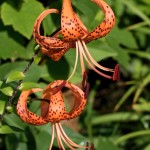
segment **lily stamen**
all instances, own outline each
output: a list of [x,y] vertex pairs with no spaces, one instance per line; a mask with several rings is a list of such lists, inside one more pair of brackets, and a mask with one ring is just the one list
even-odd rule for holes
[[58,124],[64,138],[68,141],[68,144],[69,142],[72,146],[81,148],[85,148],[85,146],[82,146],[75,143],[70,139],[64,131],[61,124],[59,122]]
[[[94,70],[94,71],[100,75],[109,79],[112,79],[112,76],[107,75],[101,72],[95,68],[95,67],[90,61],[87,57],[83,48],[83,46],[81,42],[81,41],[76,42],[78,43],[79,51],[81,56],[80,57],[80,58],[84,57],[84,58],[88,64],[90,68]],[[82,66],[82,65],[81,64],[81,66]],[[83,64],[83,66],[84,66],[84,65]]]
[[59,127],[58,128],[57,123],[55,123],[56,134],[56,138],[58,143],[59,148],[63,150],[65,150],[64,146],[63,146],[61,133]]
[[70,149],[75,150],[75,148],[86,148],[86,146],[79,145],[73,142],[67,135],[64,131],[61,124],[59,122],[57,123],[52,123],[52,136],[50,145],[49,150],[53,149],[52,148],[52,146],[54,139],[55,131],[56,133],[56,137],[58,145],[60,149],[65,150],[65,148],[63,144],[63,141]]
[[54,123],[51,123],[51,131],[52,137],[51,135],[51,140],[49,148],[49,150],[53,149],[52,148],[52,146],[54,141],[55,129]]
[[67,80],[68,81],[71,79],[75,72],[77,67],[78,59],[78,54],[79,56],[78,52],[78,48],[76,51],[76,55],[75,62],[73,70],[71,74]]
[[98,68],[102,70],[110,72],[114,72],[114,69],[108,68],[101,65],[96,62],[89,52],[89,51],[84,41],[82,39],[81,42],[87,55],[92,63]]
[[80,57],[80,61],[82,73],[82,76],[84,76],[85,70],[84,61],[82,53],[80,50],[80,48],[78,42],[80,41],[77,41],[76,44],[76,51],[79,51]]

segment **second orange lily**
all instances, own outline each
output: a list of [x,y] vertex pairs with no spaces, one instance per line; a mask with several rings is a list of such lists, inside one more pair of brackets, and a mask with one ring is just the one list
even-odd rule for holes
[[[67,81],[61,80],[56,80],[48,85],[43,91],[43,89],[35,88],[27,91],[23,91],[20,96],[17,105],[17,113],[24,122],[34,125],[43,125],[49,123],[47,122],[51,122],[52,130],[52,135],[49,150],[51,150],[54,139],[54,135],[56,131],[56,140],[57,138],[58,145],[61,150],[65,150],[64,143],[71,149],[74,150],[77,148],[82,148],[86,149],[90,146],[82,146],[75,143],[68,137],[63,129],[61,123],[59,121],[72,119],[79,116],[84,109],[85,105],[86,105],[87,99],[86,95],[80,88],[73,84]],[[39,92],[41,91],[43,92],[41,102],[41,116],[38,115],[30,111],[27,107],[27,103],[29,95],[33,93]],[[62,92],[62,88],[63,88],[65,87],[71,90],[75,98],[73,108],[68,113],[66,110],[65,104]]]

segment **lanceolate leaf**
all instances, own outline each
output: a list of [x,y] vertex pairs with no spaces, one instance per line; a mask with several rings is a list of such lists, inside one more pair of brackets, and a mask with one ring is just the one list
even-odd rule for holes
[[[11,1],[3,3],[3,4],[1,8],[1,13],[2,21],[3,21],[5,25],[12,25],[14,29],[15,30],[22,34],[25,37],[29,39],[32,35],[33,28],[34,22],[38,14],[42,12],[44,8],[43,8],[42,4],[34,0],[30,0],[32,1],[26,1],[23,3],[22,4],[20,9],[14,8],[16,7],[13,1]],[[33,14],[35,15],[32,15]]]
[[5,107],[5,101],[0,100],[0,114],[2,114]]
[[0,81],[0,88],[3,83],[3,81]]
[[[2,80],[8,76],[5,76],[14,70],[23,71],[26,66],[27,66],[28,62],[26,61],[27,62],[23,62],[17,61],[19,62],[10,63],[6,63],[0,66],[0,79]],[[24,80],[29,81],[36,82],[38,81],[40,77],[43,72],[41,71],[43,71],[43,67],[39,66],[37,66],[34,62],[26,74],[26,76]]]
[[8,76],[6,82],[7,83],[17,80],[20,80],[24,78],[26,76],[22,73],[24,72],[16,71],[12,71]]
[[32,82],[25,82],[21,84],[20,89],[21,90],[28,90],[34,88],[39,88],[41,86],[39,84]]
[[8,126],[6,125],[4,125],[0,127],[0,134],[5,134],[14,133],[15,131]]
[[9,87],[7,87],[0,89],[0,91],[4,94],[8,96],[12,96],[13,90],[12,88],[8,86]]

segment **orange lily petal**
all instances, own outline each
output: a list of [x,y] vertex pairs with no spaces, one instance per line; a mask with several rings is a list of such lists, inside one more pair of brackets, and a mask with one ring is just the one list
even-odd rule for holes
[[64,54],[68,51],[68,48],[61,49],[56,47],[56,48],[52,50],[53,49],[49,49],[41,48],[42,53],[46,55],[52,59],[54,61],[59,61]]
[[[45,108],[48,109],[44,102],[42,100],[41,105],[42,115],[46,121],[53,122],[58,122],[61,120],[71,119],[76,117],[80,115],[84,108],[86,103],[86,101],[84,93],[80,88],[66,81],[62,80],[57,80],[54,82],[49,84],[46,88],[43,93],[42,99],[49,99],[50,101],[49,107],[49,111],[45,110]],[[74,96],[75,96],[75,102],[73,107],[71,111],[69,112],[66,111],[65,105],[63,97],[61,90],[63,87],[63,86],[68,88],[72,91]],[[59,88],[60,86],[60,90]]]
[[27,105],[28,96],[32,94],[33,93],[41,91],[43,91],[43,90],[39,88],[34,88],[36,89],[32,89],[27,91],[23,91],[20,96],[17,104],[17,113],[24,122],[35,125],[42,125],[47,123],[43,118],[35,114],[28,110]]
[[70,89],[71,89],[72,92],[75,97],[75,100],[74,105],[72,109],[69,113],[70,117],[70,119],[74,118],[80,115],[84,109],[85,105],[86,105],[87,99],[86,99],[87,97],[83,91],[78,87],[77,86],[72,84],[68,82],[69,83],[65,86]]
[[86,43],[92,41],[90,40],[95,40],[102,37],[106,36],[111,30],[114,26],[115,22],[115,16],[112,10],[108,4],[103,0],[92,0],[92,2],[96,3],[102,10],[104,12],[105,16],[104,21],[97,27],[86,37],[85,41]]
[[49,9],[44,11],[38,16],[38,18],[36,20],[34,25],[33,36],[37,44],[39,44],[42,48],[42,53],[43,53],[50,57],[55,61],[58,61],[68,49],[69,48],[69,44],[64,42],[65,41],[60,40],[59,38],[55,37],[57,35],[54,35],[54,37],[49,37],[41,36],[40,33],[40,27],[41,23],[46,16],[51,13],[58,13],[58,10],[56,9]]
[[62,93],[63,92],[59,91],[55,94],[52,94],[52,90],[51,85],[53,84],[49,84],[45,90],[43,94],[43,96],[42,98],[46,99],[45,98],[50,100],[49,109],[48,107],[46,112],[44,108],[48,106],[45,105],[44,107],[45,102],[42,101],[41,103],[42,117],[49,122],[57,122],[61,120],[63,120],[69,117],[66,115],[66,111],[65,104],[63,98]]
[[77,16],[74,12],[71,5],[71,0],[64,0],[62,9],[61,18],[61,26],[62,34],[64,38],[65,41],[76,41],[74,40],[85,38],[83,37],[87,36],[88,32],[85,26],[84,25]]

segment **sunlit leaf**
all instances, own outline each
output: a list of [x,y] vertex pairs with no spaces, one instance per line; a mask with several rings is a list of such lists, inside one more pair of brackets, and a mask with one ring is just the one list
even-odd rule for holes
[[6,102],[2,100],[0,100],[0,114],[2,114],[4,110]]
[[140,114],[136,113],[124,112],[120,112],[116,113],[112,113],[100,116],[96,116],[91,120],[93,125],[97,125],[103,123],[108,123],[117,121],[118,122],[125,122],[131,120],[131,121],[134,120],[138,120],[140,118]]
[[[17,70],[21,72],[24,70],[28,63],[28,61],[24,62],[26,61],[20,61],[12,63],[10,62],[6,63],[0,66],[0,79],[4,79],[5,76],[14,70]],[[28,81],[37,82],[39,79],[42,73],[42,71],[44,68],[39,66],[34,63],[33,63],[30,68],[26,74],[26,78],[25,76],[24,81]]]
[[2,93],[8,96],[12,96],[13,91],[12,87],[8,86],[9,87],[1,88],[0,90]]
[[8,83],[14,81],[23,79],[25,76],[23,73],[24,72],[16,71],[17,70],[13,71],[10,73],[9,74],[7,77],[6,83]]
[[[14,29],[15,30],[17,31],[27,38],[30,39],[32,34],[33,28],[34,23],[36,18],[39,14],[40,13],[44,10],[43,7],[40,2],[32,0],[33,1],[26,1],[23,3],[22,4],[20,9],[17,9],[15,5],[15,3],[13,3],[13,1],[4,2],[2,5],[1,10],[1,16],[3,21],[5,25],[12,25]],[[33,14],[35,15],[32,15]]]
[[34,88],[40,88],[40,85],[34,82],[24,82],[21,84],[19,89],[22,90],[28,90]]
[[13,129],[6,125],[2,125],[1,127],[0,125],[0,134],[5,134],[14,133],[15,131]]
[[1,47],[0,54],[0,58],[6,59],[11,58],[26,58],[27,56],[27,54],[24,47],[19,43],[22,38],[21,36],[18,36],[18,33],[11,30],[11,29],[4,27],[1,21],[0,22],[0,36],[2,40],[0,40],[0,49]]
[[122,0],[123,5],[124,4],[134,12],[134,13],[145,21],[149,23],[150,26],[150,19],[139,9],[138,8],[135,2],[134,4],[134,1],[131,1],[127,0],[127,1]]
[[3,81],[0,81],[0,88],[3,83]]
[[150,103],[142,103],[140,104],[133,104],[133,108],[135,111],[144,112],[150,112]]

